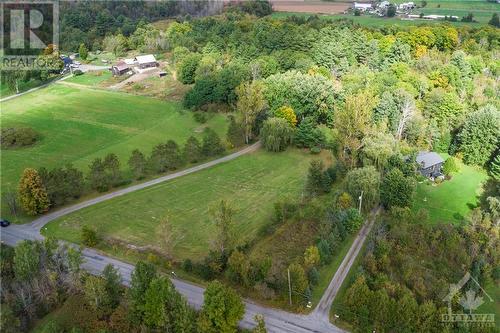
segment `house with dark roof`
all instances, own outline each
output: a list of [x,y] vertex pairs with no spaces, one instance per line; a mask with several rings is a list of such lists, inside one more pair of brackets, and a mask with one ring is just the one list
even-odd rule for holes
[[419,171],[423,176],[428,177],[434,178],[442,175],[441,170],[442,166],[444,162],[443,158],[438,154],[434,152],[428,152],[422,151],[417,154],[416,161],[419,167]]

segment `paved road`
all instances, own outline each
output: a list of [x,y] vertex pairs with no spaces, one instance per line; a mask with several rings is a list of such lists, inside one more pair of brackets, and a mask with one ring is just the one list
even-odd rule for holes
[[337,270],[328,287],[314,310],[310,315],[321,320],[329,320],[329,313],[333,302],[339,290],[343,283],[355,260],[373,226],[376,217],[380,210],[380,208],[376,208],[371,213],[369,217],[359,232],[345,257]]
[[[279,310],[269,308],[256,304],[249,300],[245,300],[246,309],[244,318],[240,323],[241,327],[249,329],[254,326],[254,316],[258,314],[264,315],[268,332],[275,333],[328,333],[345,332],[329,322],[329,311],[333,300],[353,263],[373,225],[378,210],[375,210],[360,231],[322,298],[313,312],[308,315],[298,315]],[[107,194],[54,212],[43,216],[28,224],[20,225],[12,225],[7,228],[0,228],[0,239],[8,245],[14,246],[17,242],[27,239],[43,239],[39,231],[46,223],[70,213],[103,201],[151,186],[207,168],[233,159],[258,149],[259,142],[242,150],[224,157],[184,170]],[[93,274],[100,274],[106,265],[112,264],[121,272],[124,284],[129,285],[134,266],[104,255],[92,249],[83,249],[84,263],[83,268]],[[189,303],[198,310],[203,303],[204,288],[172,277],[172,281],[180,293],[185,296]]]

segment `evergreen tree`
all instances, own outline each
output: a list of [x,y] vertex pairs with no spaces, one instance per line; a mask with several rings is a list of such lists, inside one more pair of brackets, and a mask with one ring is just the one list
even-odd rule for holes
[[296,147],[305,148],[320,147],[324,145],[325,141],[324,134],[316,127],[316,123],[312,117],[305,117],[299,125],[295,134],[294,143],[298,146]]
[[221,140],[215,131],[207,127],[205,129],[203,134],[202,153],[204,156],[209,157],[220,155],[224,152],[224,147],[222,144]]
[[118,158],[116,154],[112,153],[110,153],[105,156],[103,163],[104,168],[108,182],[111,186],[115,186],[119,184],[122,180],[122,177],[120,169],[120,163]]
[[186,142],[184,146],[184,158],[187,162],[191,163],[195,163],[200,161],[201,159],[202,161],[201,145],[198,139],[193,136],[190,136]]
[[234,117],[230,115],[230,121],[227,133],[227,138],[228,142],[230,142],[233,147],[239,147],[244,145],[245,143],[245,135],[244,130],[241,124],[237,123]]
[[494,13],[492,16],[492,17],[488,23],[493,26],[497,28],[500,28],[500,21],[498,13]]
[[96,158],[89,167],[89,173],[87,177],[91,188],[100,192],[104,192],[108,190],[110,185],[109,179],[105,171],[105,167],[103,162],[101,158]]
[[143,153],[137,149],[136,149],[132,151],[132,154],[128,161],[128,164],[133,173],[135,179],[140,179],[144,178],[146,174],[146,170],[147,162],[145,157]]
[[84,43],[81,43],[79,47],[79,55],[82,60],[86,60],[88,56],[88,50]]

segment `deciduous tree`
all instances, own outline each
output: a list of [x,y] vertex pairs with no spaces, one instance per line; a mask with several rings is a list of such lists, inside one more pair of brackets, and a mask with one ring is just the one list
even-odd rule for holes
[[282,118],[273,117],[266,120],[263,125],[260,134],[261,140],[264,146],[267,150],[275,152],[279,152],[285,150],[288,145],[292,142],[294,133],[293,129],[290,125],[288,121]]
[[200,314],[199,325],[200,331],[204,333],[233,333],[237,332],[238,322],[243,318],[244,312],[244,305],[241,299],[233,289],[226,287],[218,281],[212,281],[207,287],[204,294],[204,303]]
[[49,207],[49,201],[47,193],[42,183],[42,181],[37,171],[31,168],[26,168],[23,172],[18,188],[19,198],[21,205],[27,214],[32,215],[36,215],[47,211]]
[[240,113],[244,128],[245,136],[245,142],[248,144],[252,138],[252,130],[256,118],[259,113],[263,111],[266,106],[266,104],[263,93],[263,87],[262,83],[257,81],[249,83],[244,83],[236,88],[237,101],[236,110]]

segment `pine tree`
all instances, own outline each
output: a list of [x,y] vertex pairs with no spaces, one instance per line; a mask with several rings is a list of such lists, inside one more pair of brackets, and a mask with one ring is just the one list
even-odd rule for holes
[[84,43],[81,43],[79,47],[79,55],[82,60],[86,60],[88,56],[88,50]]
[[201,145],[198,139],[193,136],[190,136],[186,142],[184,146],[184,158],[187,162],[191,163],[195,163],[200,161],[202,158],[201,149]]
[[227,140],[231,143],[233,147],[239,147],[244,145],[245,143],[245,133],[243,128],[241,124],[237,123],[234,117],[230,115],[230,122],[227,133]]
[[47,211],[49,207],[49,201],[47,193],[42,183],[42,181],[38,173],[35,169],[30,168],[26,168],[24,171],[20,181],[18,189],[19,195],[19,200],[22,206],[26,213],[33,216]]
[[135,149],[132,153],[132,154],[128,161],[128,164],[133,173],[135,178],[138,179],[143,179],[146,173],[146,159],[143,153],[141,152],[137,149]]
[[224,148],[219,137],[216,132],[211,129],[207,127],[204,131],[202,150],[203,155],[209,157],[218,155],[224,152]]

